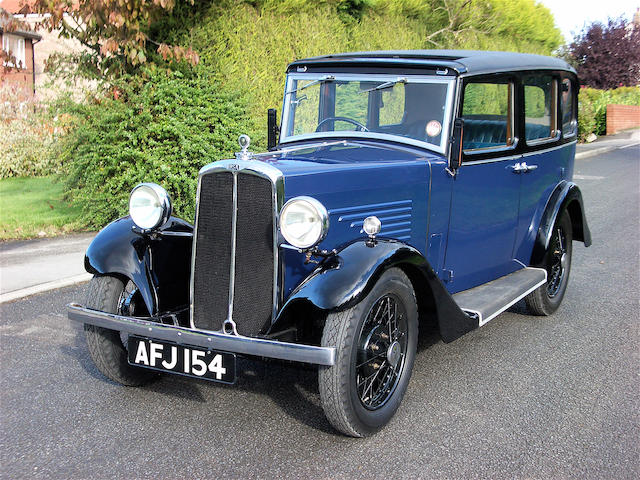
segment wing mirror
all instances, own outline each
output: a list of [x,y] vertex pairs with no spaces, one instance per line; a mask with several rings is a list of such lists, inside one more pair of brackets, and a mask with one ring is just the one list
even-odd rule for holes
[[462,118],[455,118],[451,140],[449,159],[449,172],[455,172],[460,166],[462,161],[463,149],[464,121]]
[[268,109],[267,120],[268,125],[267,126],[268,130],[267,135],[267,147],[269,151],[275,148],[278,142],[279,132],[280,134],[280,129],[277,123],[277,114],[276,109]]

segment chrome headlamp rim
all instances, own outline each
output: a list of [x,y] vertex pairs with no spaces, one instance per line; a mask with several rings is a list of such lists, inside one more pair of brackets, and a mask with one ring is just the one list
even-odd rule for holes
[[[140,228],[144,230],[153,230],[159,228],[167,223],[172,213],[172,203],[169,195],[165,189],[156,183],[145,182],[137,185],[131,191],[129,198],[129,214],[133,222]],[[131,201],[135,192],[142,188],[149,188],[157,198],[163,212],[153,226],[144,226],[137,224],[131,211]]]
[[[329,229],[329,215],[327,209],[321,202],[310,196],[297,196],[287,201],[283,206],[280,212],[280,231],[286,241],[296,248],[305,249],[313,248],[325,239]],[[283,221],[288,207],[295,202],[305,202],[310,205],[317,212],[321,226],[321,231],[319,236],[314,242],[302,244],[289,238],[283,227]]]

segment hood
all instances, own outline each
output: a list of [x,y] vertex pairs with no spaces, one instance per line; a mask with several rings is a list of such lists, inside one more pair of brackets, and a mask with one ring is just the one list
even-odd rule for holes
[[341,141],[300,144],[287,147],[273,152],[253,155],[252,159],[270,164],[282,171],[286,179],[297,176],[331,172],[346,174],[346,172],[416,162],[424,163],[432,161],[444,161],[444,156],[435,153],[400,145],[394,145],[370,142],[341,140]]

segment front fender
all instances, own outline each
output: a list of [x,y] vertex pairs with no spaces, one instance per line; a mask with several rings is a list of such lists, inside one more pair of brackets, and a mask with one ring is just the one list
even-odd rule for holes
[[562,181],[555,189],[550,196],[541,219],[533,249],[530,265],[534,266],[538,266],[542,265],[549,243],[553,233],[553,227],[558,216],[565,210],[567,210],[571,219],[574,240],[583,241],[586,247],[589,247],[592,243],[590,231],[587,223],[581,191],[575,183]]
[[135,225],[130,217],[123,217],[111,223],[101,230],[89,246],[85,255],[85,270],[93,275],[115,275],[127,278],[134,282],[138,289],[150,314],[154,315],[189,304],[189,291],[193,228],[188,222],[172,216],[169,221],[154,234],[142,234],[134,231]]
[[427,261],[417,249],[398,241],[379,238],[374,244],[366,241],[357,241],[346,246],[335,255],[322,262],[291,294],[281,309],[278,319],[283,317],[289,307],[298,302],[306,302],[323,311],[332,312],[347,309],[357,304],[369,293],[381,275],[388,269],[397,266],[406,271],[413,280],[417,298],[423,294],[425,285],[431,295],[442,338],[447,343],[478,327],[478,322],[461,311],[441,282]]

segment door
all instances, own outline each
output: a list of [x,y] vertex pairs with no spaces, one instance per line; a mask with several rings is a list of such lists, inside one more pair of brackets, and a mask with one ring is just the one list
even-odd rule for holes
[[453,293],[468,289],[516,271],[524,266],[514,259],[514,249],[517,233],[521,179],[519,168],[520,156],[515,154],[514,119],[514,83],[512,79],[502,78],[489,81],[472,81],[465,84],[461,115],[464,119],[463,162],[453,182],[448,238],[443,276],[449,291]]

